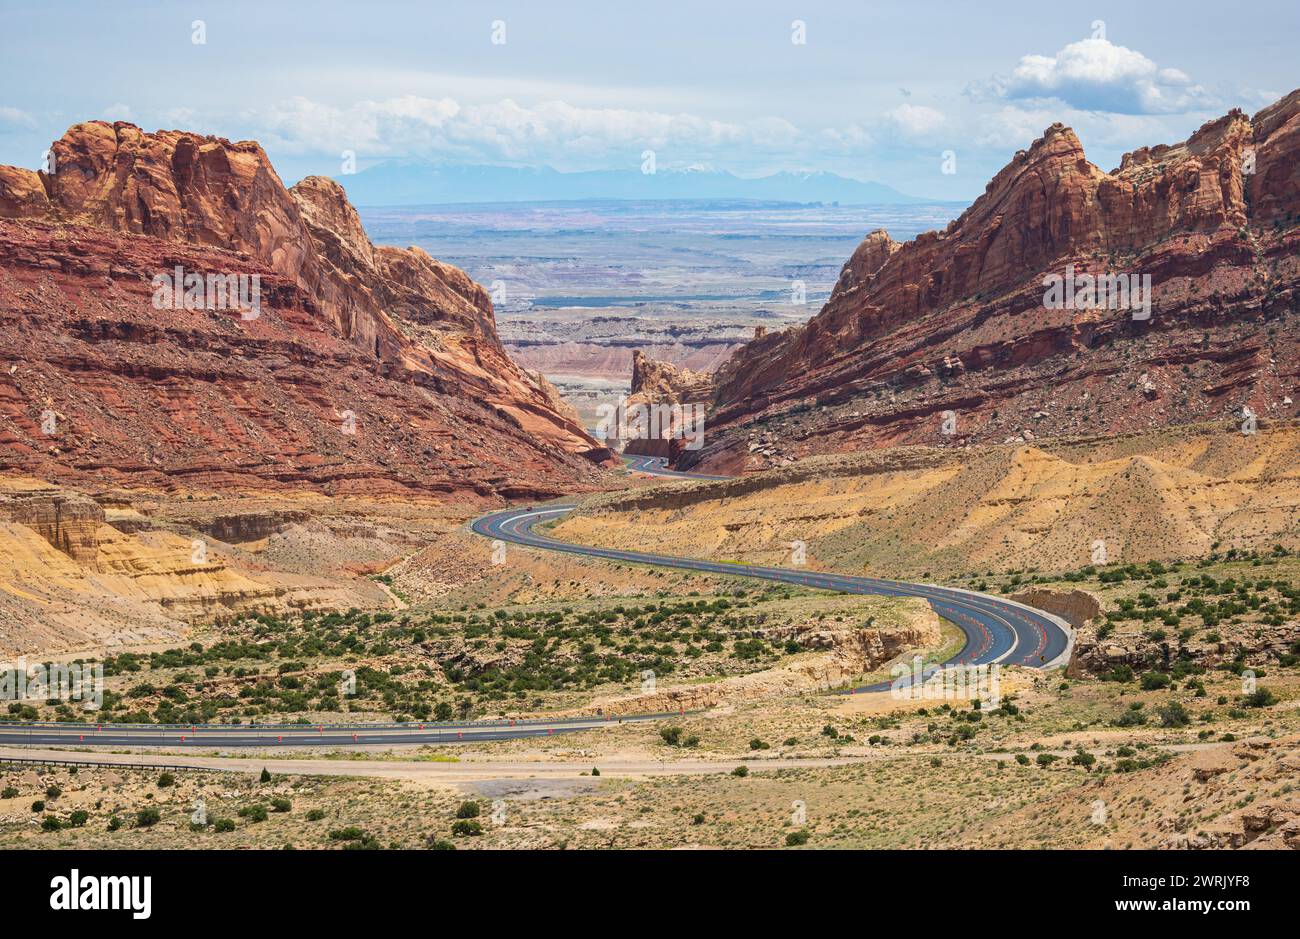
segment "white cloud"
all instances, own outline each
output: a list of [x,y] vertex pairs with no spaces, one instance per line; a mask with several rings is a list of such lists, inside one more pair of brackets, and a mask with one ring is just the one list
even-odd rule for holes
[[17,108],[6,106],[0,106],[0,127],[8,126],[17,127],[36,127],[36,120],[27,112]]
[[1025,55],[1010,75],[994,79],[990,87],[995,95],[1012,99],[1056,99],[1078,109],[1127,114],[1182,113],[1212,106],[1210,94],[1183,72],[1174,68],[1162,68],[1138,51],[1113,44],[1104,39],[1085,39],[1068,45],[1053,56]]
[[191,129],[196,128],[201,120],[199,113],[192,108],[184,107],[176,107],[160,112],[164,121],[176,128]]
[[995,148],[1024,148],[1041,135],[1048,126],[1061,118],[1059,112],[1035,108],[1023,108],[1011,105],[1007,105],[995,111],[983,116],[975,142],[977,146]]
[[867,151],[875,145],[876,136],[870,129],[860,124],[852,124],[842,127],[827,127],[818,132],[819,146],[825,152],[845,153]]
[[420,145],[440,133],[445,122],[459,111],[459,104],[449,99],[431,99],[412,96],[405,96],[380,102],[365,101],[346,107],[338,107],[299,97],[245,112],[244,116],[267,141],[291,152],[327,152],[349,149],[387,156]]
[[325,104],[299,97],[241,114],[265,145],[293,153],[329,153],[352,149],[364,158],[420,156],[452,161],[483,162],[540,162],[563,166],[639,160],[643,148],[659,150],[661,159],[694,162],[725,152],[767,153],[798,146],[802,133],[786,120],[768,117],[742,122],[721,121],[687,113],[668,113],[645,110],[579,107],[556,99],[526,106],[508,98],[484,104],[463,104],[452,98],[428,98],[410,95],[378,101],[368,100],[344,106]]
[[931,134],[945,125],[946,119],[942,112],[929,106],[904,103],[886,112],[886,119],[904,134],[910,137],[923,137]]
[[103,119],[110,121],[134,121],[132,110],[128,105],[119,102],[111,105],[104,109],[102,113]]

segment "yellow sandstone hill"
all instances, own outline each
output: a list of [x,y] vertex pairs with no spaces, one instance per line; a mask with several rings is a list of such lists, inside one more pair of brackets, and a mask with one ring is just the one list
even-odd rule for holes
[[84,494],[31,479],[0,479],[0,657],[7,659],[177,641],[189,624],[244,612],[278,612],[307,607],[344,607],[362,604],[355,584],[332,583],[329,579],[279,572],[237,570],[227,561],[215,539],[195,540],[172,531],[148,530],[126,533],[109,524],[100,505]]
[[897,576],[1019,569],[1063,570],[1091,564],[1100,541],[1109,563],[1198,557],[1218,548],[1300,547],[1300,426],[1289,422],[1246,435],[1230,425],[1192,427],[1113,437],[956,449],[905,447],[862,454],[814,458],[754,476],[721,483],[659,486],[629,494],[599,496],[555,527],[558,537],[602,545],[767,564],[789,563],[792,541],[805,542],[808,566]]

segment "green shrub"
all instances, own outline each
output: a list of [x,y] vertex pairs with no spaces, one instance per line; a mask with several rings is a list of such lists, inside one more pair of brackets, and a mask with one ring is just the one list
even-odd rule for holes
[[308,811],[305,816],[307,821],[319,821],[325,819],[325,814],[324,810],[317,808]]
[[1137,709],[1130,708],[1112,721],[1113,726],[1123,727],[1140,726],[1147,724],[1147,716]]
[[253,804],[240,807],[237,813],[240,817],[245,818],[254,823],[266,822],[268,816],[268,812],[265,806],[260,804]]
[[731,771],[731,775],[738,777],[746,777],[749,773],[748,767],[742,764],[736,767]]
[[463,801],[456,811],[456,818],[461,819],[470,819],[479,817],[481,813],[480,804],[475,801]]
[[1157,671],[1147,671],[1142,674],[1140,681],[1140,687],[1144,690],[1158,690],[1166,688],[1170,685],[1172,679],[1168,673]]
[[1123,683],[1128,682],[1133,680],[1134,674],[1131,666],[1124,664],[1119,664],[1100,676],[1102,680],[1106,681]]
[[806,830],[798,830],[800,831],[791,832],[786,835],[785,844],[789,847],[800,846],[806,844],[810,837],[810,833]]
[[143,828],[151,827],[159,822],[161,817],[160,812],[156,807],[148,806],[138,811],[136,815],[136,828]]
[[1271,690],[1261,687],[1243,698],[1243,703],[1246,707],[1255,708],[1262,708],[1270,706],[1276,703],[1279,699]]
[[212,827],[215,832],[222,833],[232,832],[236,829],[236,825],[233,819],[222,817],[214,820]]
[[480,836],[483,832],[481,823],[476,819],[460,819],[453,824],[451,831],[454,836]]
[[172,786],[175,784],[175,779],[173,774],[169,772],[163,772],[159,777],[157,781],[157,786],[160,788],[164,788]]
[[1162,727],[1171,728],[1188,726],[1191,722],[1191,716],[1180,702],[1173,701],[1159,708],[1157,712],[1160,718]]

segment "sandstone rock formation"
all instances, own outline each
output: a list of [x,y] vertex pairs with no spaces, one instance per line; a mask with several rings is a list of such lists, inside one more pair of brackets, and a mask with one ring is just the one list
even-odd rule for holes
[[[127,532],[107,523],[105,509],[83,492],[26,477],[0,479],[0,659],[181,640],[190,624],[245,613],[284,613],[307,608],[386,607],[388,603],[381,590],[369,581],[306,576],[268,570],[265,564],[235,564],[223,546],[206,537],[196,547],[195,536],[202,528],[212,528],[224,535],[241,535],[238,516],[221,515],[195,529],[173,525],[170,530],[146,526]],[[248,519],[242,534],[255,534]]]
[[1062,590],[1040,587],[1033,587],[1011,594],[1009,599],[1059,616],[1077,630],[1090,622],[1101,614],[1101,605],[1097,598],[1087,591],[1079,589]]
[[[1300,737],[1291,735],[1272,740],[1258,738],[1188,754],[1159,771],[1164,779],[1146,780],[1131,787],[1143,786],[1146,793],[1157,793],[1155,831],[1146,836],[1164,849],[1218,850],[1244,848],[1268,850],[1300,850],[1300,802],[1285,783],[1291,781],[1300,767]],[[1198,826],[1189,825],[1188,816],[1207,819]],[[1261,793],[1275,793],[1273,797],[1256,801]]]
[[[1056,123],[992,179],[981,197],[943,231],[927,233],[900,247],[883,232],[872,232],[848,261],[827,305],[806,325],[755,338],[719,368],[717,398],[703,450],[684,454],[677,465],[726,472],[749,472],[792,458],[907,443],[943,445],[1027,440],[1047,435],[1124,432],[1230,416],[1246,405],[1260,418],[1295,416],[1300,387],[1300,324],[1295,313],[1300,264],[1300,90],[1249,118],[1238,110],[1205,125],[1183,143],[1135,150],[1108,174],[1087,161],[1074,131]],[[1149,319],[1131,308],[1046,303],[1046,277],[1073,275],[1149,275],[1152,299]],[[752,445],[763,431],[774,435],[769,454]]]
[[[53,174],[0,166],[0,469],[48,478],[176,487],[309,487],[328,492],[361,491],[485,497],[542,497],[598,485],[599,470],[576,454],[597,447],[568,410],[557,409],[554,390],[510,362],[496,335],[490,299],[468,276],[418,250],[372,245],[338,184],[315,176],[285,189],[259,145],[173,131],[146,133],[131,124],[94,121],[73,126],[53,147]],[[179,268],[187,274],[258,276],[260,308],[255,311],[206,303],[157,309],[157,278]]]
[[655,432],[626,441],[623,452],[635,455],[662,456],[674,461],[686,447],[689,438],[694,438],[697,428],[681,426],[691,421],[691,415],[683,413],[679,406],[675,411],[671,406],[692,405],[708,406],[715,392],[713,376],[649,358],[640,350],[634,350],[632,378],[626,404],[627,408],[665,406],[659,410],[670,419],[652,424]]
[[648,402],[663,402],[676,403],[709,401],[714,391],[713,379],[711,375],[651,359],[640,350],[634,350],[633,355],[633,369],[630,387],[630,397]]

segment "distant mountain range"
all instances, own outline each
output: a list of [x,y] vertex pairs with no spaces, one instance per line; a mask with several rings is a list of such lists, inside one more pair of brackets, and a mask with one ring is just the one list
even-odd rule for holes
[[569,201],[586,199],[631,200],[745,199],[802,203],[881,204],[917,204],[937,201],[908,195],[884,184],[853,179],[826,172],[804,173],[781,172],[758,178],[742,178],[728,172],[707,169],[661,170],[650,175],[636,170],[613,170],[562,172],[549,168],[517,168],[479,165],[443,166],[418,161],[387,161],[357,173],[338,177],[353,205],[372,206],[455,203]]

